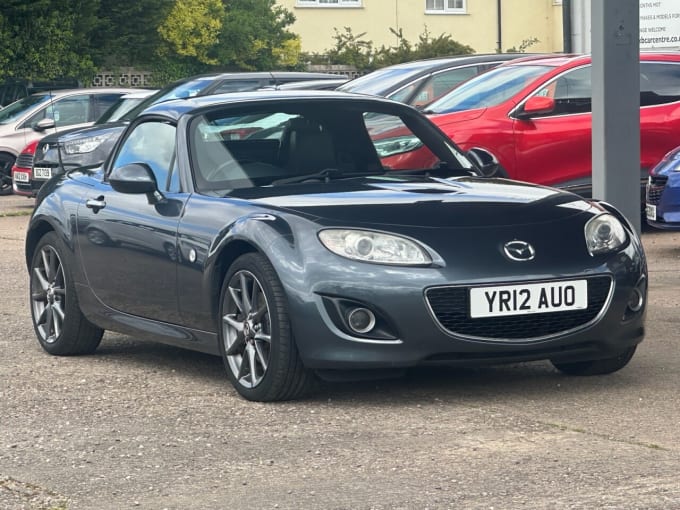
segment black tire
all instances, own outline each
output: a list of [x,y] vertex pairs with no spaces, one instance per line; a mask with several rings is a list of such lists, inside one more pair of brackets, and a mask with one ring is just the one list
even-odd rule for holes
[[315,377],[302,363],[292,334],[287,303],[282,285],[270,262],[262,254],[248,253],[238,258],[229,269],[223,283],[220,295],[218,327],[220,348],[226,371],[231,382],[240,395],[251,401],[279,401],[300,398],[308,391]]
[[486,165],[482,168],[483,177],[488,178],[508,178],[509,176],[506,170],[499,164],[495,163],[490,164]]
[[12,186],[11,169],[15,162],[16,158],[12,155],[3,153],[4,154],[0,154],[0,196],[12,194]]
[[63,244],[54,232],[49,232],[42,237],[37,245],[30,265],[30,286],[29,293],[33,326],[39,342],[44,350],[53,355],[69,355],[88,354],[94,352],[102,340],[103,330],[94,325],[85,318],[81,311],[70,269],[65,263]]
[[474,149],[468,152],[468,156],[474,161],[481,176],[487,178],[508,178],[509,176],[506,170],[498,163],[496,161],[495,157],[485,151],[477,149]]
[[567,375],[584,376],[603,375],[615,372],[626,366],[632,358],[636,350],[636,346],[632,346],[619,354],[610,358],[586,361],[566,363],[551,361],[555,368]]

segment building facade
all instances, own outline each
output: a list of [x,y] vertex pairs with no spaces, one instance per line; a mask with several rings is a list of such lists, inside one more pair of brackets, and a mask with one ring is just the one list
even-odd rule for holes
[[562,0],[277,0],[278,4],[294,13],[296,21],[291,30],[301,36],[302,50],[309,53],[324,53],[335,45],[335,29],[343,33],[345,27],[350,27],[355,35],[365,33],[362,39],[371,41],[376,48],[397,45],[397,39],[390,29],[402,30],[405,38],[415,44],[426,29],[433,38],[448,33],[453,40],[472,47],[477,53],[491,53],[520,47],[524,41],[536,39],[535,43],[527,48],[527,52],[557,52],[563,50],[562,23]]

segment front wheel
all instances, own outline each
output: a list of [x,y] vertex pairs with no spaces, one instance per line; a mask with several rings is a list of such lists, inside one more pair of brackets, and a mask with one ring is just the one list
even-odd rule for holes
[[12,183],[11,170],[14,164],[15,159],[11,154],[0,154],[0,195],[7,195],[12,193]]
[[70,270],[66,264],[62,244],[54,232],[49,232],[42,237],[34,252],[30,268],[30,300],[33,325],[39,341],[44,350],[53,355],[67,355],[86,354],[95,351],[101,341],[103,330],[90,323],[81,312]]
[[636,350],[636,346],[633,346],[610,358],[577,362],[560,362],[552,361],[553,366],[562,372],[568,375],[585,376],[610,374],[619,370],[626,366],[632,358]]
[[228,377],[235,388],[245,399],[256,401],[275,401],[299,398],[307,391],[314,377],[302,364],[291,330],[287,304],[281,283],[269,261],[262,254],[248,253],[238,258],[231,266],[224,280],[220,296],[219,325],[220,348]]

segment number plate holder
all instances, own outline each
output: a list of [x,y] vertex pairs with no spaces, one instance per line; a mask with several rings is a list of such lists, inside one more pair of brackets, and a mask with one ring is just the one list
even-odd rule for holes
[[569,281],[561,281],[482,287],[474,287],[469,290],[470,306],[470,318],[478,318],[547,313],[584,309],[588,309],[588,291],[587,280],[573,280]]

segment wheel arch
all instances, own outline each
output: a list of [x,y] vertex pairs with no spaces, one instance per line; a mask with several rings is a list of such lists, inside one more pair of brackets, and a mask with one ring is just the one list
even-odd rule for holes
[[484,176],[491,177],[508,177],[508,173],[499,161],[496,155],[488,149],[482,147],[474,146],[467,151],[468,156],[474,161]]
[[217,318],[220,299],[220,294],[223,281],[230,267],[237,258],[248,253],[259,253],[266,257],[258,247],[253,243],[244,239],[234,239],[221,248],[216,258],[211,288],[211,309],[215,319]]
[[25,247],[26,264],[29,269],[37,246],[42,237],[49,232],[55,231],[55,227],[46,220],[40,220],[32,225],[26,236]]

